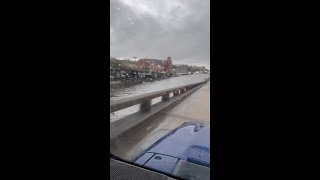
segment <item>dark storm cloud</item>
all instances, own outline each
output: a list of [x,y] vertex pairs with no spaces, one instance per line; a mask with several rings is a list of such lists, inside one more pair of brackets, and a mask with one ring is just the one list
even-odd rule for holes
[[111,0],[110,9],[110,48],[111,56],[129,58],[136,57],[141,58],[145,57],[150,58],[164,59],[168,56],[171,56],[174,64],[205,65],[208,69],[210,65],[210,16],[209,0]]

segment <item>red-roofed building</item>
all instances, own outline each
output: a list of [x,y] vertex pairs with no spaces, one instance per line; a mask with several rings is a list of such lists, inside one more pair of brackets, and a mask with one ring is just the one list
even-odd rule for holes
[[172,62],[171,57],[168,57],[167,60],[163,60],[149,59],[146,58],[138,60],[136,65],[138,69],[149,69],[149,70],[154,72],[159,71],[171,72],[172,70]]

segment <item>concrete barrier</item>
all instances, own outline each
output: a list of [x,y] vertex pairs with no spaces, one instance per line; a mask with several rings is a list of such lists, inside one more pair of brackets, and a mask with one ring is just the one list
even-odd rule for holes
[[[191,89],[207,82],[208,81],[203,81],[203,82],[192,84],[186,85],[159,91],[154,92],[146,94],[133,97],[126,98],[119,100],[110,100],[110,108],[112,112],[120,110],[134,105],[143,103],[151,100],[158,97],[165,96],[170,93],[176,92],[180,90],[181,91],[185,92],[187,88],[190,89]],[[166,99],[166,98],[167,97],[163,98]]]
[[[140,96],[129,98],[122,100],[117,101],[113,101],[111,108],[118,109],[122,109],[131,105],[139,104],[139,102],[145,105],[141,105],[149,107],[143,107],[143,111],[139,111],[135,113],[123,118],[113,122],[110,122],[110,138],[111,140],[116,138],[120,135],[128,131],[144,121],[149,120],[147,119],[152,118],[159,113],[162,112],[178,103],[192,93],[203,86],[207,81],[203,81],[203,82],[179,87],[161,91],[155,92]],[[147,105],[145,102],[150,102],[154,98],[162,96],[163,97],[163,101],[152,106],[151,107],[151,103]],[[168,93],[171,92],[175,93],[174,97],[169,98]],[[182,90],[183,88],[184,93],[177,94],[178,90]]]

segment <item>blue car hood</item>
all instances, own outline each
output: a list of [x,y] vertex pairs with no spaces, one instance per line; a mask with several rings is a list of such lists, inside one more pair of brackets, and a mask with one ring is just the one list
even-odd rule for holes
[[180,159],[184,159],[186,160],[188,156],[188,150],[189,152],[191,146],[195,146],[202,147],[210,149],[210,125],[206,126],[202,124],[198,123],[187,123],[172,131],[172,132],[165,136],[148,149],[147,152],[157,153],[179,158]]
[[170,132],[160,139],[153,144],[136,158],[135,158],[134,162],[142,165],[151,160],[155,155],[159,155],[166,159],[166,161],[171,161],[170,158],[175,158],[171,160],[175,163],[179,160],[183,160],[197,164],[206,166],[210,168],[210,125],[205,125],[201,123],[184,123],[184,124]]

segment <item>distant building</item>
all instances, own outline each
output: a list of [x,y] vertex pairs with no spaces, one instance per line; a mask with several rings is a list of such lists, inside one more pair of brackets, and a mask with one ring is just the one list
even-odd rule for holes
[[168,57],[167,60],[165,60],[149,59],[145,58],[138,60],[136,65],[138,69],[148,69],[153,72],[156,71],[160,71],[171,72],[172,70],[172,62],[171,57]]
[[167,71],[171,72],[172,70],[172,62],[171,57],[168,57],[166,61],[164,63],[164,70]]
[[206,66],[192,66],[185,64],[177,64],[173,65],[171,58],[172,57],[167,57],[167,59],[165,60],[151,59],[145,58],[137,60],[139,61],[125,60],[120,60],[111,57],[110,60],[110,74],[118,74],[120,70],[124,70],[129,72],[133,72],[135,71],[149,73],[155,72],[160,73],[179,74],[208,73],[208,70],[204,67]]

